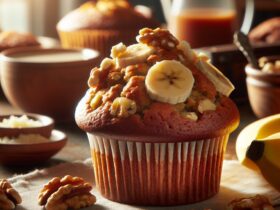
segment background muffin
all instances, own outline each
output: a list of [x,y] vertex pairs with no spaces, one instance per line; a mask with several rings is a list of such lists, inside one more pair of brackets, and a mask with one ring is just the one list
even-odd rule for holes
[[22,33],[11,31],[8,31],[0,33],[0,51],[2,51],[6,49],[18,47],[37,46],[41,45],[40,44],[35,36],[29,33]]
[[137,39],[139,43],[127,47],[121,43],[113,47],[111,54],[112,59],[105,58],[99,67],[92,70],[89,81],[90,88],[85,96],[80,102],[76,110],[76,119],[78,126],[88,133],[97,185],[102,194],[109,199],[120,202],[144,205],[174,205],[191,203],[203,200],[218,192],[220,180],[223,155],[229,134],[237,127],[239,120],[238,110],[234,104],[228,97],[233,88],[230,82],[210,64],[207,57],[194,53],[185,41],[180,42],[171,35],[167,30],[159,29],[142,29]]
[[59,21],[57,28],[63,47],[83,47],[94,48],[108,57],[111,47],[121,41],[127,44],[131,44],[140,28],[147,27],[154,27],[158,26],[158,23],[135,10],[134,7],[124,0],[100,0],[96,1],[89,1],[67,15]]

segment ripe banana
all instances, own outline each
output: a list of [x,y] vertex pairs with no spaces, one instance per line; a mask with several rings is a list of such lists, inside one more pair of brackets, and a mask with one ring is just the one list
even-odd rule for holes
[[213,83],[216,88],[216,90],[226,96],[229,96],[230,94],[234,89],[234,87],[232,83],[214,66],[203,58],[202,58],[197,61],[196,65],[199,70]]
[[145,62],[148,57],[154,52],[154,49],[144,44],[135,44],[127,47],[126,50],[117,57],[116,56],[116,61],[117,67],[118,67],[122,68],[130,65],[137,64]]
[[260,140],[254,140],[249,147],[247,151],[246,156],[255,163],[258,167],[263,176],[274,188],[280,192],[280,160],[279,162],[280,156],[279,154],[280,150],[280,133],[276,133],[264,139]]
[[249,168],[256,170],[258,170],[258,168],[255,163],[246,157],[246,153],[253,140],[258,139],[263,139],[271,135],[280,131],[280,114],[276,115],[264,118],[253,123],[249,125],[242,130],[238,136],[236,143],[236,152],[238,160],[244,165]]
[[145,80],[145,85],[148,93],[151,98],[158,101],[173,104],[184,102],[189,96],[192,90],[194,83],[194,79],[191,71],[185,66],[179,62],[174,60],[163,60],[163,61],[155,63],[149,70]]
[[237,155],[240,162],[246,166],[257,171],[261,172],[264,177],[276,190],[280,191],[280,114],[273,116],[262,119],[251,124],[244,129],[243,130],[238,137],[236,147]]

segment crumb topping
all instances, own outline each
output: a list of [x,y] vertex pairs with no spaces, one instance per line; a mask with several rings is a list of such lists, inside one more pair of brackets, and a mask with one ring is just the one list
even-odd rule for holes
[[[139,33],[137,38],[138,44],[127,46],[121,43],[112,48],[111,58],[105,58],[101,63],[100,67],[93,68],[91,72],[88,83],[90,90],[90,97],[88,103],[88,111],[92,112],[105,106],[110,106],[110,113],[112,117],[124,118],[137,113],[140,117],[153,103],[163,103],[159,100],[155,99],[147,89],[146,78],[148,73],[151,68],[160,62],[169,61],[182,64],[186,70],[191,72],[194,82],[192,89],[190,91],[190,95],[185,98],[179,97],[178,101],[168,103],[184,118],[191,121],[196,121],[206,112],[215,111],[219,103],[222,93],[218,92],[215,86],[209,77],[199,70],[196,64],[199,61],[208,62],[209,58],[205,55],[198,55],[192,50],[187,42],[183,41],[179,42],[168,30],[158,28],[153,30],[148,28],[143,28]],[[162,72],[162,80],[168,79],[169,82],[164,81],[168,91],[168,84],[180,87],[181,83],[179,74],[170,72],[168,73]]]

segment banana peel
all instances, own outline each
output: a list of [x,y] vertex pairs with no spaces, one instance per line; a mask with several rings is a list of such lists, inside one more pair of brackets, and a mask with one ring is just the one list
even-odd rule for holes
[[238,159],[242,164],[252,169],[260,172],[263,176],[276,190],[280,191],[280,113],[257,121],[249,125],[242,130],[237,139],[236,146],[236,151]]

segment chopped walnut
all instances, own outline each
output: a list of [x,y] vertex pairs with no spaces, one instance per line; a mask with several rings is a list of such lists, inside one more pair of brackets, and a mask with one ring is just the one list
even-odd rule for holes
[[100,65],[100,68],[104,70],[109,68],[113,66],[114,65],[114,61],[113,60],[109,58],[104,58],[106,59],[103,59]]
[[137,41],[141,43],[146,44],[150,46],[162,48],[168,50],[176,48],[179,42],[178,41],[168,30],[158,28],[154,30],[147,28],[143,28],[145,29],[141,29],[139,33],[140,34],[137,38]]
[[123,78],[123,76],[122,72],[118,69],[112,69],[109,73],[107,77],[107,84],[110,86],[112,86],[121,82]]
[[45,205],[45,210],[58,210],[77,209],[90,206],[94,204],[96,200],[95,196],[90,193],[92,188],[90,184],[86,182],[80,177],[73,177],[68,175],[62,178],[54,177],[50,182],[45,185],[39,194],[38,200],[39,205]]
[[150,105],[151,101],[146,91],[145,82],[145,77],[143,76],[134,76],[130,78],[128,82],[124,87],[121,93],[121,96],[125,97],[132,100],[137,104],[137,108],[140,112]]
[[274,209],[268,198],[264,196],[258,195],[255,196],[246,198],[242,198],[236,199],[232,201],[228,204],[228,210],[274,210]]
[[0,179],[0,209],[9,210],[11,210],[15,208],[18,203],[19,205],[22,201],[21,197],[19,194],[11,185],[6,179]]
[[97,68],[93,68],[91,71],[90,76],[88,80],[88,86],[90,87],[94,87],[98,85],[100,80],[100,70]]
[[147,73],[149,68],[147,64],[144,63],[142,64],[131,65],[125,68],[124,69],[125,74],[124,76],[124,80],[127,81],[133,76],[145,76]]
[[119,96],[122,89],[122,85],[118,84],[113,86],[108,90],[107,90],[105,94],[103,95],[102,100],[103,104],[104,104],[109,101],[112,102],[115,98]]
[[110,111],[111,115],[124,118],[129,116],[135,114],[137,110],[137,107],[135,101],[132,100],[124,97],[117,97],[113,102]]
[[116,58],[120,56],[126,51],[126,46],[122,43],[120,43],[112,47],[111,52],[111,56],[112,58]]

